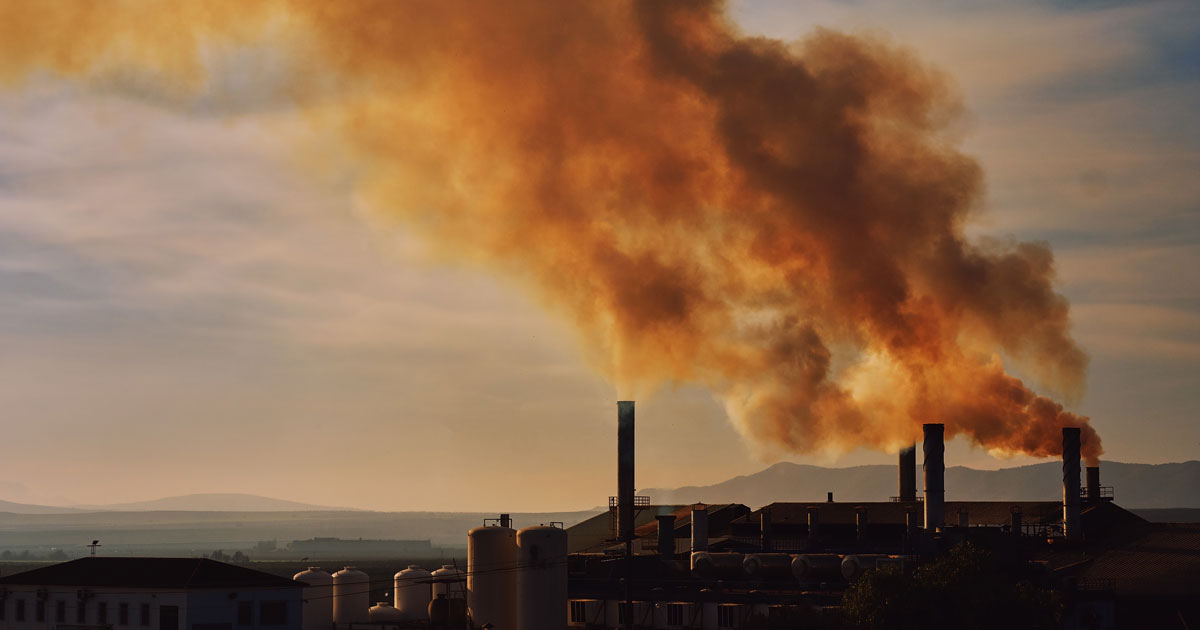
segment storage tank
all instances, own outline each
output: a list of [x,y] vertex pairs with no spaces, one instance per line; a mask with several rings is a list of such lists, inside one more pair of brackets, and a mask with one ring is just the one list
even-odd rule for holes
[[332,575],[332,589],[333,601],[332,610],[334,623],[363,623],[368,621],[368,614],[370,606],[370,580],[366,573],[359,571],[354,567],[348,566]]
[[441,595],[448,599],[465,599],[464,572],[451,565],[444,565],[431,573],[433,581],[431,592],[434,601]]
[[876,568],[880,560],[890,558],[885,554],[858,554],[856,555],[846,555],[843,559],[841,565],[841,572],[843,577],[847,580],[855,580],[868,570]]
[[394,575],[394,606],[403,616],[407,620],[428,620],[428,606],[431,600],[431,573],[416,565],[411,565]]
[[368,619],[370,623],[377,624],[398,624],[406,620],[404,615],[388,602],[378,602],[376,605],[371,607],[368,612]]
[[302,612],[302,630],[328,630],[333,620],[333,580],[331,575],[318,567],[308,567],[305,571],[295,574],[292,579],[309,584],[303,589]]
[[472,529],[468,532],[467,600],[469,614],[475,626],[480,627],[489,624],[499,629],[516,628],[517,574],[519,558],[515,531],[509,527],[497,526],[485,526]]
[[743,570],[748,577],[761,580],[768,579],[783,579],[791,576],[792,557],[785,553],[758,553],[745,555],[743,562]]
[[794,558],[791,566],[794,577],[802,581],[821,581],[842,578],[841,569],[843,558],[835,554],[801,554]]
[[699,577],[710,578],[732,578],[741,576],[743,572],[744,553],[733,553],[697,552],[692,554],[691,563],[693,574]]
[[567,533],[561,528],[543,526],[530,526],[522,529],[516,533],[520,570],[517,574],[517,627],[521,630],[561,630],[567,626]]

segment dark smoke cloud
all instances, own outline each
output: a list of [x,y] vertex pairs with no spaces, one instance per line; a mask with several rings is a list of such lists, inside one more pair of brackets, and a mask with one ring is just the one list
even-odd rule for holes
[[1043,243],[968,243],[962,229],[981,197],[982,175],[976,162],[958,151],[948,130],[960,109],[951,84],[903,50],[872,39],[819,30],[797,45],[743,35],[730,25],[720,4],[701,2],[310,2],[278,0],[258,3],[204,1],[166,8],[138,2],[9,3],[0,8],[1,76],[15,82],[40,69],[100,82],[117,70],[140,69],[164,90],[199,91],[208,80],[199,51],[212,46],[281,46],[300,61],[278,98],[292,100],[320,126],[335,129],[361,162],[362,192],[374,207],[428,238],[443,257],[481,263],[530,286],[554,309],[573,320],[588,358],[630,396],[670,383],[702,383],[721,397],[741,430],[756,442],[796,452],[857,447],[894,448],[919,436],[921,423],[935,421],[989,449],[1048,456],[1058,452],[1061,425],[1083,426],[1084,455],[1096,459],[1101,441],[1086,421],[1006,373],[1002,360],[1013,361],[1045,387],[1064,394],[1081,392],[1087,360],[1070,336],[1067,302],[1054,290],[1053,256]]

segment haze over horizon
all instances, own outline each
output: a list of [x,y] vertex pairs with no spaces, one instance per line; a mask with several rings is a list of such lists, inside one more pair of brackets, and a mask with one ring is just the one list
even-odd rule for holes
[[[384,510],[549,511],[595,507],[615,488],[615,400],[624,393],[592,367],[575,328],[517,282],[469,262],[449,260],[403,225],[380,217],[357,185],[362,169],[339,143],[274,94],[292,62],[266,49],[250,47],[211,56],[212,83],[197,99],[157,92],[135,72],[82,82],[41,73],[17,85],[0,84],[0,323],[6,346],[0,360],[0,399],[7,416],[0,499],[41,504],[120,503],[222,489],[312,503]],[[1105,460],[1156,463],[1196,459],[1199,450],[1200,298],[1194,270],[1200,269],[1200,152],[1200,48],[1192,35],[1200,26],[1196,9],[1178,3],[1114,4],[1084,9],[1007,2],[960,8],[927,1],[900,9],[885,4],[734,2],[729,13],[746,33],[794,41],[820,26],[879,35],[945,73],[962,96],[965,114],[952,124],[949,140],[979,162],[986,185],[982,205],[969,216],[968,236],[1047,243],[1055,255],[1056,289],[1071,301],[1071,334],[1091,360],[1084,394],[1066,402],[1067,411],[1088,417],[1105,440]],[[638,398],[638,487],[708,485],[782,461],[843,466],[894,462],[894,455],[863,449],[792,456],[747,442],[728,420],[727,408],[702,386],[686,385]],[[958,439],[948,444],[947,464],[993,469],[1046,460],[994,455]],[[1015,377],[1034,378],[1006,361]]]

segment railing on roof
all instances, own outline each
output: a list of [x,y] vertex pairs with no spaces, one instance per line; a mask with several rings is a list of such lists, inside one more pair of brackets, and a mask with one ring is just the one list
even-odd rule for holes
[[[1114,499],[1114,490],[1112,486],[1099,486],[1099,494],[1097,498],[1101,500],[1108,500],[1110,501]],[[1089,500],[1094,499],[1088,495],[1088,488],[1085,486],[1080,489],[1080,495],[1082,499]]]
[[[634,496],[634,508],[644,508],[650,506],[650,496]],[[615,509],[619,507],[619,497],[615,496],[609,496],[609,509]]]
[[923,496],[917,496],[912,499],[905,499],[899,496],[891,496],[889,498],[890,502],[923,502]]

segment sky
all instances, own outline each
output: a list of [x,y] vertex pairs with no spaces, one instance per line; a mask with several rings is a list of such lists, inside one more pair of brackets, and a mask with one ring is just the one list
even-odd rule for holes
[[[574,327],[526,286],[487,264],[439,257],[417,233],[369,209],[354,162],[329,132],[271,97],[270,82],[287,62],[253,46],[215,64],[210,86],[189,99],[165,97],[132,80],[86,81],[44,73],[0,89],[0,404],[4,412],[0,500],[55,504],[124,502],[197,492],[243,492],[321,504],[384,510],[552,511],[600,506],[615,489],[615,402],[623,393],[588,360]],[[1085,391],[1066,406],[1087,417],[1105,440],[1105,460],[1155,463],[1196,459],[1200,445],[1200,139],[1200,8],[1189,2],[1109,3],[949,2],[786,2],[743,0],[728,7],[743,32],[793,42],[821,27],[876,36],[907,48],[947,76],[965,106],[952,131],[962,150],[979,161],[985,177],[984,201],[966,228],[971,238],[1046,242],[1054,251],[1058,290],[1070,300],[1073,335],[1090,358]],[[862,449],[791,456],[747,441],[729,419],[726,406],[701,385],[681,383],[638,398],[638,487],[706,485],[785,461],[837,466],[895,462],[894,454]],[[1025,456],[997,456],[958,439],[948,445],[947,464],[995,469],[1041,461]]]

